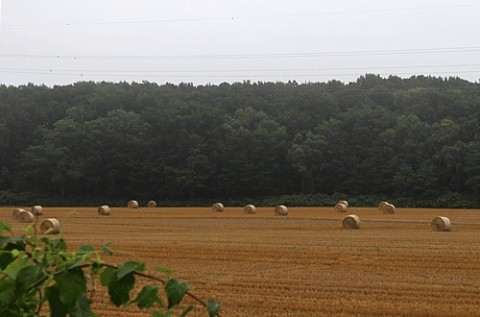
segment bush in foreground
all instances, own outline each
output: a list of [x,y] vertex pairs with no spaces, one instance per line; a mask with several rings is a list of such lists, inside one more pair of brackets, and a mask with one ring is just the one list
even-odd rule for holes
[[[65,240],[60,238],[37,237],[35,224],[27,227],[23,236],[14,237],[9,223],[0,221],[0,317],[37,317],[49,315],[53,317],[91,317],[97,315],[90,309],[96,286],[96,280],[100,281],[102,286],[107,288],[110,300],[116,307],[136,305],[139,310],[147,310],[154,317],[172,317],[176,312],[180,316],[186,316],[194,309],[194,305],[181,305],[186,295],[204,307],[210,317],[219,316],[220,304],[211,299],[205,302],[190,293],[190,285],[185,281],[169,277],[165,280],[146,273],[146,264],[134,261],[128,261],[120,265],[111,265],[101,260],[100,253],[111,254],[112,252],[108,245],[101,246],[101,250],[96,250],[91,246],[85,245],[73,252],[68,252]],[[137,294],[132,295],[138,277],[144,278],[154,284],[144,286]],[[169,275],[169,269],[159,267],[158,271]]]

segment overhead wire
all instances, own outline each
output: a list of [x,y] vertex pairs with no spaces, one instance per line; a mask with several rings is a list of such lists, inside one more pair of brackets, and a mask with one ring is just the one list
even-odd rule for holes
[[[246,75],[234,74],[185,74],[179,75],[174,73],[166,75],[164,74],[119,74],[93,73],[81,72],[77,73],[65,72],[56,72],[22,71],[0,70],[0,73],[32,74],[43,75],[71,76],[86,77],[121,77],[123,78],[128,77],[155,78],[167,76],[169,78],[246,78],[276,78],[293,77],[297,78],[306,77],[331,77],[354,76],[364,75],[366,73],[373,73],[368,71],[364,72],[351,73],[303,74],[250,74]],[[440,75],[459,74],[476,73],[480,74],[480,69],[478,70],[452,71],[435,71],[427,73],[430,75]],[[375,73],[376,75],[385,76],[395,75],[399,76],[406,75],[419,75],[419,73],[414,71],[409,72],[383,73]]]
[[[276,69],[210,70],[118,70],[73,69],[65,70],[52,68],[44,69],[28,69],[0,68],[0,73],[22,73],[79,76],[155,76],[168,74],[169,77],[195,77],[199,78],[216,77],[280,77],[288,76],[303,77],[352,76],[363,75],[358,73],[354,74],[337,73],[333,74],[307,74],[298,72],[313,72],[330,71],[334,72],[364,70],[370,74],[372,70],[401,69],[411,68],[422,69],[433,67],[476,67],[480,64],[459,64],[457,65],[436,65],[402,66],[350,67]],[[162,55],[92,55],[48,54],[0,54],[0,59],[32,59],[83,60],[193,60],[242,59],[280,59],[364,56],[428,54],[443,54],[479,52],[480,46],[462,46],[456,47],[449,47],[374,50],[331,51],[319,52],[256,53],[234,54]],[[71,22],[67,23],[37,24],[2,24],[2,27],[50,26],[68,26],[151,23],[186,22],[204,21],[254,19],[281,18],[289,18],[326,15],[349,14],[360,14],[384,12],[464,8],[480,6],[480,3],[410,7],[383,9],[334,11],[303,14],[288,14],[202,18],[168,19],[124,21]],[[477,70],[442,71],[437,70],[430,74],[469,73],[477,73]],[[246,73],[274,72],[276,74],[262,74],[236,75],[241,72]],[[412,74],[414,72],[401,72],[394,75]],[[236,74],[221,74],[219,73],[238,73]],[[289,72],[284,74],[277,74],[280,72]]]
[[426,48],[399,49],[379,50],[336,51],[300,53],[290,52],[292,53],[264,53],[242,54],[215,54],[193,55],[62,55],[60,54],[56,55],[52,54],[48,55],[36,54],[0,54],[0,57],[9,58],[32,58],[55,59],[131,59],[135,60],[164,59],[168,60],[183,59],[249,59],[282,58],[303,58],[326,57],[359,56],[392,55],[429,54],[448,53],[471,52],[476,52],[480,51],[480,46],[465,46],[463,47],[448,47]]
[[200,18],[159,19],[139,20],[107,21],[85,22],[48,23],[33,23],[11,24],[2,24],[2,27],[8,27],[12,28],[21,27],[35,27],[44,26],[48,27],[63,26],[87,26],[91,25],[95,26],[104,25],[127,24],[141,24],[166,23],[197,22],[220,21],[231,21],[242,20],[263,19],[286,18],[311,17],[329,15],[362,14],[388,12],[414,11],[425,10],[451,9],[456,8],[467,8],[480,6],[480,3],[470,3],[468,4],[442,5],[430,6],[408,7],[388,8],[384,8],[364,10],[354,10],[332,11],[298,14],[275,14],[265,15],[243,16],[212,17]]
[[22,68],[0,67],[0,71],[9,72],[21,71],[40,72],[44,73],[49,72],[82,72],[107,73],[189,73],[221,73],[244,72],[293,72],[330,71],[372,70],[385,69],[433,68],[446,67],[446,68],[467,67],[479,67],[480,64],[436,64],[432,65],[415,65],[393,66],[374,66],[352,67],[334,67],[312,68],[297,68],[257,69],[198,69],[182,70],[180,69],[176,70],[172,69],[166,70],[165,69],[149,70],[130,70],[122,69],[124,70],[93,69],[65,69],[43,68]]

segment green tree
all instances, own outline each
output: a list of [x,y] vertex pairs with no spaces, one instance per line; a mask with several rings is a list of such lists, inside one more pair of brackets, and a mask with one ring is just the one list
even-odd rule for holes
[[228,195],[236,195],[257,196],[264,195],[272,191],[279,182],[281,174],[281,167],[286,155],[286,150],[284,146],[286,130],[263,112],[248,108],[237,110],[233,116],[225,116],[223,127],[222,151],[220,155],[219,166],[220,175],[219,180],[224,188],[224,192]]
[[480,193],[480,141],[473,141],[468,143],[465,153],[465,168],[464,170],[466,174],[465,184],[468,189],[474,194],[478,196]]
[[320,177],[325,177],[324,171],[329,169],[326,167],[323,171],[321,166],[325,164],[325,157],[324,155],[327,151],[327,142],[324,136],[311,132],[307,132],[305,135],[297,134],[290,149],[288,150],[287,158],[291,163],[294,169],[301,174],[302,193],[314,193],[317,191],[314,184],[314,180]]
[[[80,142],[84,137],[80,125],[71,119],[63,119],[58,121],[54,124],[52,129],[43,129],[39,130],[43,140],[41,144],[37,145],[32,145],[23,152],[22,159],[22,166],[25,172],[25,177],[28,181],[30,185],[34,185],[36,190],[40,192],[53,193],[57,192],[63,200],[68,187],[73,190],[84,175],[84,169],[82,157],[82,149],[79,148]],[[56,189],[52,188],[52,184],[56,186]]]

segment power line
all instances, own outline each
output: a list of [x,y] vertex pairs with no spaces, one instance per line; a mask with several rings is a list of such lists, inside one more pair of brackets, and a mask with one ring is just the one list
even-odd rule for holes
[[382,50],[337,51],[325,52],[299,53],[269,53],[247,54],[221,54],[189,55],[98,55],[51,55],[29,54],[0,54],[0,57],[7,58],[30,58],[53,59],[70,59],[74,60],[85,59],[121,59],[144,60],[153,60],[157,59],[164,60],[179,60],[218,59],[250,59],[283,58],[304,58],[327,57],[360,56],[394,55],[428,54],[451,53],[476,52],[480,51],[480,46],[467,46],[465,47],[451,47],[429,48],[400,49]]
[[[339,73],[317,74],[270,74],[242,75],[208,74],[204,75],[188,74],[181,75],[171,74],[166,75],[164,74],[159,75],[153,74],[116,74],[86,73],[57,72],[21,71],[0,70],[0,73],[32,74],[41,75],[71,76],[88,77],[156,77],[181,78],[246,78],[293,77],[331,77],[354,76],[364,75],[366,72],[350,73]],[[476,70],[454,71],[437,71],[429,72],[428,75],[455,74],[480,73],[480,69]],[[409,72],[383,73],[376,73],[376,75],[384,76],[395,75],[418,75],[418,72],[413,71]]]
[[313,68],[290,68],[268,69],[211,69],[189,70],[137,70],[129,70],[87,69],[64,69],[42,68],[0,68],[0,72],[27,72],[51,73],[58,72],[67,72],[82,73],[86,72],[93,73],[121,73],[125,74],[132,73],[138,73],[142,74],[147,73],[224,73],[247,72],[301,72],[324,71],[341,71],[364,70],[369,71],[383,69],[408,69],[431,68],[437,68],[444,67],[448,68],[467,67],[478,67],[480,64],[436,64],[434,65],[419,65],[397,66],[375,66],[353,67],[335,67]]
[[479,2],[469,4],[446,5],[440,6],[431,6],[409,7],[386,9],[357,10],[335,11],[331,11],[315,13],[301,14],[287,14],[269,15],[247,16],[214,17],[202,18],[163,19],[143,20],[121,21],[76,22],[61,23],[15,24],[2,24],[2,27],[33,27],[44,26],[48,27],[65,26],[89,26],[124,24],[141,24],[164,23],[200,22],[217,21],[229,21],[242,20],[263,19],[286,18],[312,17],[330,15],[363,14],[389,12],[412,11],[434,10],[443,9],[467,8],[480,6]]

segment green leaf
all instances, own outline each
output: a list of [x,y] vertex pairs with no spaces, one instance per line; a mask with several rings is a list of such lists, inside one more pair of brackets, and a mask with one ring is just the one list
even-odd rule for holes
[[0,285],[0,294],[9,290],[15,288],[14,282],[13,280],[2,277]]
[[143,287],[143,288],[139,293],[133,302],[136,302],[138,307],[142,309],[151,307],[154,303],[158,303],[161,307],[163,307],[163,303],[157,294],[159,289],[158,287],[148,285]]
[[110,245],[110,242],[108,242],[104,244],[101,247],[101,251],[106,254],[108,255],[112,255],[113,253],[113,252],[109,245]]
[[221,304],[220,304],[215,301],[211,299],[210,298],[207,302],[207,308],[209,313],[209,317],[214,317],[219,315],[221,308]]
[[49,306],[51,313],[51,317],[63,317],[67,316],[67,308],[60,300],[60,293],[56,285],[47,288],[45,294],[46,297],[48,301]]
[[1,253],[0,254],[0,270],[4,270],[7,266],[15,260],[15,259],[14,255],[10,252],[3,252]]
[[192,311],[194,307],[191,305],[187,307],[182,313],[179,317],[186,317],[189,312]]
[[94,248],[90,245],[84,245],[80,247],[76,252],[77,257],[84,259],[88,258],[88,256],[95,252]]
[[51,239],[46,237],[41,238],[41,240],[43,243],[49,246],[52,252],[57,253],[62,251],[65,252],[67,251],[67,245],[64,239],[62,238],[55,239]]
[[84,273],[82,269],[78,268],[74,268],[63,272],[55,277],[56,284],[58,289],[60,293],[60,301],[64,304],[69,307],[74,305],[79,299],[85,295],[87,290],[86,285],[86,281]]
[[[0,244],[12,243],[19,246],[23,246],[25,245],[24,240],[26,238],[22,237],[24,236],[16,237],[0,236]],[[25,247],[21,248],[24,249],[24,248]]]
[[[8,240],[6,244],[1,250],[4,251],[12,251],[17,250],[22,251],[25,249],[25,245],[23,241],[19,240],[22,238],[5,238]],[[15,260],[15,255],[11,252],[1,252],[0,255],[0,270],[4,270],[11,263]]]
[[9,277],[13,280],[15,280],[19,272],[26,264],[27,263],[25,259],[16,259],[18,260],[12,262],[3,270],[3,274]]
[[179,304],[182,300],[185,294],[189,291],[190,287],[190,286],[187,282],[175,279],[169,279],[165,285],[165,291],[167,295],[168,303],[168,307],[169,309]]
[[170,268],[162,266],[158,266],[157,268],[156,266],[156,270],[157,272],[166,274],[168,276],[172,274],[173,272],[174,271],[170,269]]
[[15,298],[15,285],[13,280],[7,280],[2,278],[2,280],[0,284],[0,310],[3,308],[7,307],[11,301]]
[[103,286],[107,286],[110,282],[115,275],[116,277],[116,274],[117,270],[113,268],[108,267],[101,273],[100,277],[101,283]]
[[134,261],[128,261],[118,267],[117,274],[117,278],[120,279],[122,278],[126,275],[136,271],[144,271],[145,269],[145,264],[143,263],[138,262]]
[[12,233],[11,226],[9,223],[2,221],[0,221],[0,234],[3,234],[3,231],[8,231],[6,232]]
[[17,276],[16,281],[15,289],[16,295],[19,295],[27,291],[29,287],[30,287],[37,281],[41,271],[41,267],[36,265],[27,265],[29,266],[25,266],[20,269]]
[[74,317],[91,317],[92,313],[91,308],[91,301],[85,296],[84,296],[77,300],[71,311],[71,316]]
[[116,305],[117,307],[128,302],[130,298],[129,295],[130,291],[134,288],[135,282],[135,278],[133,273],[129,273],[118,280],[117,275],[114,274],[111,278],[108,284],[108,290],[112,303]]
[[16,258],[20,255],[20,251],[17,249],[15,249],[11,251],[12,256],[15,258]]

